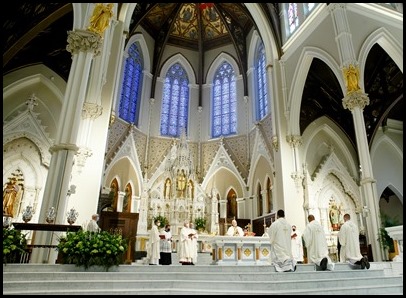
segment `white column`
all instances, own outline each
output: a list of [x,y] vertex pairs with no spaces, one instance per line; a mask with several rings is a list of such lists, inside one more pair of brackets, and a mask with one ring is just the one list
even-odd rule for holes
[[[352,36],[346,12],[346,3],[338,3],[329,5],[336,35],[336,39],[345,80],[347,84],[346,96],[342,99],[344,108],[349,109],[352,113],[355,131],[357,149],[362,171],[360,179],[362,201],[370,210],[369,214],[366,218],[367,240],[371,247],[375,261],[382,261],[383,253],[376,236],[379,229],[379,208],[378,204],[379,200],[377,194],[375,180],[373,177],[372,166],[365,126],[363,111],[364,107],[369,104],[369,99],[365,93],[360,89],[359,75],[356,79],[357,88],[350,87],[349,80],[346,76],[351,68],[359,72],[359,69],[352,40]],[[359,210],[355,210],[358,214],[363,206],[359,206]]]
[[[65,224],[65,217],[67,201],[67,194],[71,178],[74,157],[79,148],[77,145],[79,128],[81,121],[81,115],[87,87],[87,83],[91,64],[93,56],[100,51],[101,44],[101,37],[98,35],[89,31],[81,30],[77,30],[68,32],[68,43],[67,50],[72,53],[72,64],[62,108],[61,117],[58,124],[58,130],[54,146],[50,148],[52,155],[49,169],[39,218],[39,222],[45,222],[47,209],[54,206],[57,212],[56,224]],[[50,261],[52,263],[56,260],[51,260],[45,251],[40,252],[36,254],[34,249],[31,261],[41,263]],[[40,233],[37,239],[38,243],[45,244],[51,244],[53,233]]]

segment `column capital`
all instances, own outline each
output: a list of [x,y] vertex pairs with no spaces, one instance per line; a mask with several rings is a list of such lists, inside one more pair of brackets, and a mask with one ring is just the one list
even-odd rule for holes
[[82,118],[85,119],[90,118],[94,120],[95,119],[101,115],[103,110],[102,106],[98,105],[95,103],[90,103],[86,102],[83,104],[82,111]]
[[99,34],[85,30],[77,29],[73,31],[68,31],[68,44],[66,48],[68,52],[72,54],[76,54],[79,52],[92,52],[96,56],[100,53],[102,45],[102,38]]
[[366,105],[369,105],[369,100],[368,95],[360,91],[356,91],[358,92],[353,92],[346,95],[343,100],[343,107],[350,110],[352,112],[355,107],[359,107],[362,111],[364,109]]
[[299,147],[302,143],[302,137],[299,135],[290,135],[286,137],[287,142],[292,146],[290,147]]

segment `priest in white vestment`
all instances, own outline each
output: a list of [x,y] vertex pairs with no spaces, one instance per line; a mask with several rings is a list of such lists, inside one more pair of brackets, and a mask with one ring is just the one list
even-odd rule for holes
[[307,255],[308,263],[313,263],[320,267],[323,271],[327,269],[331,271],[334,270],[334,265],[331,260],[329,256],[327,241],[324,230],[320,223],[316,221],[314,215],[309,215],[308,218],[309,223],[306,227],[304,232],[302,236],[306,246],[307,250]]
[[228,236],[244,236],[244,232],[242,228],[237,225],[237,221],[235,219],[233,220],[232,221],[232,226],[229,227],[226,234]]
[[342,225],[338,234],[338,239],[341,246],[340,251],[340,262],[348,262],[352,266],[356,266],[362,269],[369,269],[370,265],[367,257],[363,257],[360,251],[359,235],[359,231],[357,226],[350,220],[350,215],[345,213],[344,218],[344,224]]
[[158,226],[160,226],[160,222],[159,220],[155,220],[153,225],[150,231],[149,236],[148,246],[147,253],[147,259],[149,259],[149,264],[152,265],[157,265],[159,264],[160,254],[160,240]]
[[194,230],[190,229],[190,225],[189,221],[185,221],[184,223],[184,227],[181,229],[179,237],[179,251],[178,249],[179,262],[183,265],[192,265],[192,263],[195,251],[194,251],[192,238],[194,234]]
[[191,264],[193,265],[197,264],[198,250],[198,244],[197,240],[198,238],[198,234],[195,228],[193,223],[190,223],[190,233],[193,234],[191,238],[192,242],[192,249]]
[[285,217],[284,210],[277,210],[277,217],[276,221],[272,223],[268,230],[270,241],[271,247],[270,258],[273,265],[274,265],[277,272],[286,272],[295,271],[296,267],[296,262],[292,256],[291,241],[291,226],[284,217]]
[[302,239],[302,235],[295,225],[292,226],[291,236],[291,240],[292,254],[297,263],[302,264],[304,259],[303,246]]

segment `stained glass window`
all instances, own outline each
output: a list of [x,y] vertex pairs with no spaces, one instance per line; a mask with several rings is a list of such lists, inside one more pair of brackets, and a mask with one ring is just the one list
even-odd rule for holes
[[265,52],[263,42],[261,41],[258,47],[255,64],[255,71],[256,95],[256,104],[257,102],[256,111],[256,120],[259,121],[267,115],[268,111],[268,104],[267,95],[268,93],[267,88],[266,65],[265,56]]
[[213,100],[212,119],[212,137],[226,136],[236,133],[237,123],[236,87],[235,74],[231,65],[227,62],[223,62],[215,73],[213,84],[213,95],[212,102]]
[[297,3],[289,3],[288,10],[288,15],[289,29],[291,33],[296,29],[299,24],[298,12],[297,7]]
[[188,114],[189,92],[189,82],[187,74],[183,67],[179,63],[175,63],[167,72],[164,84],[161,118],[161,126],[160,131],[163,136],[179,137],[182,131],[187,132]]
[[137,109],[139,105],[140,96],[141,92],[142,80],[142,73],[143,67],[141,54],[136,44],[134,42],[129,48],[128,52],[128,56],[125,61],[125,65],[122,89],[121,94],[119,110],[119,117],[128,122],[137,124],[138,120],[138,113]]

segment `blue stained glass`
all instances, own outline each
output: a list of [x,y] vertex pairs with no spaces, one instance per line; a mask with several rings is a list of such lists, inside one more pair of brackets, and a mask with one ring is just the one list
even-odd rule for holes
[[128,122],[137,124],[137,107],[139,103],[139,98],[141,93],[142,79],[142,71],[143,67],[141,54],[136,44],[135,43],[130,46],[128,52],[128,56],[125,61],[123,81],[119,107],[119,117]]
[[161,115],[161,126],[160,130],[162,135],[166,136],[179,137],[182,130],[187,132],[189,93],[189,82],[186,71],[183,68],[179,63],[176,63],[170,67],[166,75],[163,91],[163,95]]
[[213,106],[212,115],[212,137],[216,137],[230,135],[236,133],[237,122],[236,109],[236,92],[235,73],[231,65],[227,62],[223,62],[216,71],[213,81],[213,89],[212,108]]
[[256,96],[256,120],[258,121],[265,117],[268,113],[267,86],[266,70],[265,55],[265,51],[262,41],[258,46],[255,64],[255,75],[256,91],[257,89]]

